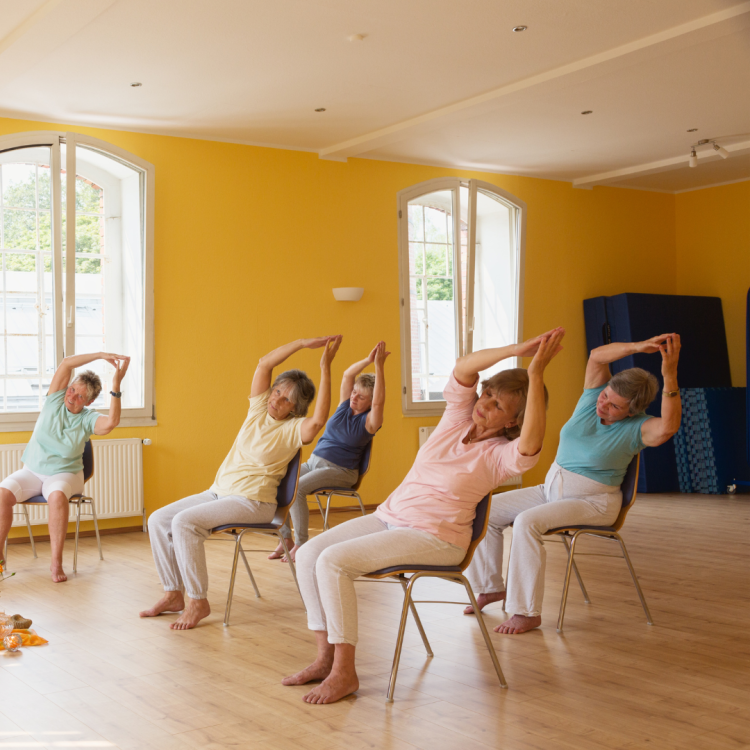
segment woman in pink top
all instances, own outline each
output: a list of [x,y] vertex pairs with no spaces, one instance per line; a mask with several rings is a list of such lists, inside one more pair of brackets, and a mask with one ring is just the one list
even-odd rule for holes
[[[476,352],[459,359],[444,391],[446,409],[440,423],[420,452],[405,480],[373,515],[353,519],[318,536],[300,548],[297,557],[297,574],[308,617],[308,627],[316,633],[318,654],[314,664],[282,681],[287,686],[323,681],[303,698],[310,703],[331,703],[357,690],[359,685],[355,668],[355,649],[357,641],[357,605],[353,580],[362,574],[401,564],[456,566],[464,557],[470,541],[475,509],[481,499],[510,476],[521,474],[536,464],[542,445],[546,423],[546,391],[543,380],[544,369],[559,350],[564,331],[560,327],[522,344]],[[517,369],[502,371],[483,383],[480,397],[476,391],[480,372],[511,356],[534,356],[528,370]]]

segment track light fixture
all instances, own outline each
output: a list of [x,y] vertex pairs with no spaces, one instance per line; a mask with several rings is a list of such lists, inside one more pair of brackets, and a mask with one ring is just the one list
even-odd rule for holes
[[721,146],[714,142],[713,143],[713,149],[724,159],[728,158],[730,154],[725,148]]
[[695,148],[691,148],[688,164],[690,168],[696,167],[698,163],[697,154]]
[[[704,139],[699,140],[690,146],[690,153],[688,163],[690,167],[697,167],[698,161],[696,149],[710,144],[715,152],[724,159],[729,158],[730,152],[724,147],[717,143],[717,140],[736,139],[742,136],[737,135],[730,136],[721,136],[716,138]],[[743,136],[748,134],[742,134]]]

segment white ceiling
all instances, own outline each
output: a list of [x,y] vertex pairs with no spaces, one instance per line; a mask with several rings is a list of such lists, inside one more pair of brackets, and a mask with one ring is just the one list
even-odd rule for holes
[[[352,156],[471,168],[573,181],[578,187],[606,184],[674,192],[750,177],[750,3],[733,0],[387,0],[39,0],[0,0],[0,115],[317,151],[322,158],[345,159]],[[726,161],[710,155],[704,147],[697,169],[687,169],[688,148],[695,139],[740,135],[722,142],[732,153]],[[511,32],[519,23],[529,27],[524,33]],[[348,41],[352,34],[365,34],[364,41]]]

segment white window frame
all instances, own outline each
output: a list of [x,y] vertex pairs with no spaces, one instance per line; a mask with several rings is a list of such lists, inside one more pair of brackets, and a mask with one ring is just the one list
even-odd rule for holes
[[[402,409],[404,416],[441,416],[445,409],[446,401],[415,402],[412,398],[411,325],[408,220],[408,203],[414,199],[439,190],[453,190],[453,245],[454,299],[458,312],[456,316],[456,327],[457,357],[473,351],[473,306],[474,264],[476,245],[476,195],[478,190],[490,193],[507,202],[518,210],[515,230],[517,239],[516,296],[517,301],[516,320],[516,340],[521,342],[523,329],[523,304],[526,222],[526,203],[510,193],[490,183],[477,180],[454,177],[445,177],[429,180],[399,191],[397,198],[398,214],[399,280],[401,322]],[[467,208],[468,230],[467,265],[467,331],[463,331],[461,323],[462,302],[460,285],[454,282],[461,274],[460,213],[461,186],[468,189],[469,203]],[[514,367],[519,365],[515,357]]]
[[[122,409],[120,427],[155,426],[154,349],[154,290],[153,273],[155,174],[154,165],[131,153],[108,142],[79,133],[56,131],[34,131],[0,136],[0,151],[31,146],[48,146],[51,152],[51,173],[59,175],[61,168],[61,144],[66,143],[66,162],[67,196],[75,196],[76,164],[76,145],[88,146],[140,170],[143,174],[144,208],[143,228],[144,258],[144,405],[140,408]],[[63,309],[63,280],[61,264],[56,259],[61,251],[61,214],[62,206],[60,182],[52,178],[52,220],[53,302],[55,313],[55,340],[63,344],[63,352],[55,348],[56,368],[67,353],[75,354],[75,304],[65,315]],[[0,432],[30,431],[39,417],[38,411],[0,414]],[[66,208],[66,243],[68,248],[75,248],[76,200],[68,200]],[[65,274],[66,299],[75,299],[75,276],[73,272]],[[106,415],[108,410],[96,409]]]

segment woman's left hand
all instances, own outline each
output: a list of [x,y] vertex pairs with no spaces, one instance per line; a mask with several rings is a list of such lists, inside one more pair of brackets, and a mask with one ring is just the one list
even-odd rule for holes
[[680,337],[677,333],[668,335],[660,347],[662,358],[662,374],[665,378],[671,376],[676,378],[677,372],[677,367],[681,345]]
[[130,357],[123,357],[121,361],[116,362],[115,367],[115,371],[112,382],[113,390],[118,391],[120,384],[126,373],[130,363]]
[[386,359],[391,353],[391,352],[386,351],[386,346],[384,341],[382,341],[375,347],[375,352],[374,361],[376,368],[382,368]]
[[530,374],[542,375],[549,362],[562,350],[561,342],[565,334],[565,329],[559,328],[539,337],[542,339],[538,346],[536,353],[528,369],[529,376]]
[[556,328],[538,336],[518,344],[515,347],[515,356],[522,357],[528,357],[536,355],[537,352],[542,341],[557,331],[565,330],[561,328]]
[[342,339],[342,335],[337,335],[328,338],[321,359],[321,369],[330,368],[330,365],[334,358],[340,346]]

